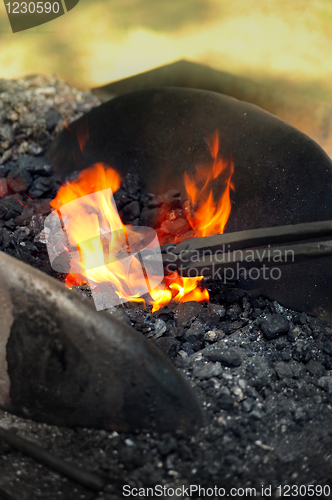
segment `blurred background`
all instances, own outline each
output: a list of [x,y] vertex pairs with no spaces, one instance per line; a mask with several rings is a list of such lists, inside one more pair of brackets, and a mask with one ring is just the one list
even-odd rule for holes
[[263,83],[277,84],[279,89],[292,90],[310,97],[332,102],[332,58],[330,53],[332,45],[332,0],[210,0],[80,0],[79,4],[65,15],[39,27],[13,34],[10,27],[4,4],[0,4],[0,78],[12,78],[39,73],[47,75],[55,74],[81,90],[97,86],[184,58]]

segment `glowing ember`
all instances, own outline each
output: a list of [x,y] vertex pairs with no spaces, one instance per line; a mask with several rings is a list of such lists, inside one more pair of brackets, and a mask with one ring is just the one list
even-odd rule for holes
[[[142,295],[149,292],[154,312],[172,301],[180,302],[209,300],[209,293],[199,285],[203,277],[183,278],[176,271],[164,278],[163,285],[156,286],[160,281],[150,282],[142,271],[141,262],[134,256],[129,254],[129,242],[139,242],[141,235],[130,226],[123,225],[113,202],[111,192],[115,192],[120,186],[121,180],[118,172],[102,163],[98,163],[80,173],[77,180],[68,182],[61,187],[55,199],[51,202],[51,206],[59,211],[65,224],[69,244],[79,249],[76,253],[78,262],[71,262],[71,269],[77,270],[68,274],[66,281],[68,287],[80,285],[87,282],[97,289],[110,285],[113,291],[121,300],[143,302]],[[186,211],[188,221],[197,236],[205,236],[222,233],[231,211],[230,189],[233,189],[231,179],[234,169],[233,162],[227,162],[218,157],[219,149],[219,139],[217,131],[210,146],[213,163],[208,167],[196,168],[196,179],[191,178],[185,172],[184,181],[189,201]],[[221,174],[226,176],[224,192],[219,201],[215,204],[212,191],[213,181]],[[81,131],[79,143],[82,151],[88,136],[88,129]],[[78,265],[82,271],[82,275],[77,274]],[[155,239],[151,244],[157,245]]]

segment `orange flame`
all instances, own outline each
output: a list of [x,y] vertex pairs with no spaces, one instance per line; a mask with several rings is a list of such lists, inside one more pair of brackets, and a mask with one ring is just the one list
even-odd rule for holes
[[[110,282],[117,296],[128,301],[146,302],[140,297],[148,291],[152,300],[152,311],[156,311],[171,301],[180,302],[209,300],[209,292],[199,286],[203,276],[192,278],[182,278],[177,271],[164,278],[164,285],[151,289],[148,280],[143,276],[140,261],[133,256],[130,260],[129,271],[125,253],[128,248],[128,235],[132,236],[131,227],[123,225],[110,196],[105,190],[110,189],[114,192],[120,187],[121,179],[117,171],[103,163],[96,163],[91,167],[80,172],[76,181],[69,181],[59,189],[56,197],[49,205],[60,211],[63,219],[67,219],[66,228],[70,244],[78,248],[79,262],[71,262],[72,269],[77,269],[77,263],[84,274],[78,275],[76,271],[68,274],[66,281],[68,287],[84,284],[87,280],[97,288]],[[217,130],[212,141],[209,145],[213,161],[208,173],[206,168],[196,169],[196,180],[185,173],[184,181],[190,205],[186,208],[186,215],[191,226],[195,232],[195,236],[205,236],[222,233],[227,222],[231,210],[230,189],[234,189],[231,180],[234,170],[233,162],[228,162],[218,157],[219,151],[219,139]],[[225,189],[218,203],[213,202],[212,183],[221,174],[226,174]],[[86,127],[80,133],[79,143],[82,151],[89,136]],[[116,255],[121,253],[121,258],[107,261],[107,255]],[[112,234],[111,238],[105,239],[105,234]]]
[[[71,261],[71,269],[81,268],[85,275],[80,277],[76,273],[70,272],[65,283],[70,287],[83,284],[86,280],[95,284],[110,283],[115,294],[123,300],[129,300],[144,301],[139,297],[146,292],[148,287],[144,275],[142,282],[137,282],[138,276],[142,278],[142,270],[139,260],[134,256],[130,256],[127,251],[128,243],[128,229],[122,224],[116,208],[113,203],[109,188],[115,192],[120,186],[120,175],[113,168],[105,168],[104,164],[98,163],[88,169],[82,171],[76,181],[67,183],[61,187],[55,199],[51,202],[51,206],[59,210],[63,219],[66,220],[65,226],[70,245],[78,248],[79,262]],[[121,256],[115,260],[114,255]],[[135,294],[131,290],[136,290]],[[87,199],[86,195],[90,195]]]
[[[202,178],[203,168],[199,173],[196,166],[196,178],[190,178],[186,171],[184,174],[184,182],[189,201],[189,206],[186,210],[186,215],[189,223],[194,231],[196,237],[211,236],[217,234],[222,234],[229,217],[231,210],[230,189],[234,189],[231,179],[234,172],[234,166],[233,159],[229,162],[218,157],[219,149],[219,141],[218,132],[216,131],[213,141],[209,144],[211,155],[214,161],[203,185],[199,186],[196,180]],[[225,189],[217,204],[214,200],[211,183],[222,173],[226,173],[228,169]]]
[[199,276],[195,278],[191,278],[181,277],[176,270],[174,273],[165,277],[165,288],[163,289],[157,288],[149,292],[153,300],[153,305],[152,312],[159,310],[162,307],[167,304],[172,300],[176,302],[182,302],[195,301],[200,302],[209,300],[209,295],[208,290],[199,288],[199,283],[203,278],[203,276]]
[[62,206],[76,199],[92,193],[110,188],[114,192],[121,186],[121,179],[120,175],[116,170],[101,162],[99,162],[84,170],[82,170],[75,181],[69,181],[60,188],[55,199],[50,202],[51,207],[58,209]]

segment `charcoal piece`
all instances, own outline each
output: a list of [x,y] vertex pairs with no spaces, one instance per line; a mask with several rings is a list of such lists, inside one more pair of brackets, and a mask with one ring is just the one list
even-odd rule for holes
[[325,374],[325,370],[322,364],[312,359],[310,359],[306,365],[306,370],[313,375],[317,377],[321,377]]
[[24,207],[23,206],[18,200],[15,196],[7,196],[6,198],[0,199],[0,219],[7,220],[12,219],[10,218],[15,218],[22,213]]
[[329,340],[329,341],[324,342],[323,347],[324,352],[328,354],[330,356],[332,356],[332,341]]
[[291,324],[290,329],[287,335],[287,339],[291,342],[296,342],[299,337],[300,333],[301,335],[301,331],[300,326]]
[[51,177],[37,176],[33,181],[28,193],[31,198],[39,198],[43,196],[45,196],[51,192],[56,188],[55,181],[53,177]]
[[138,218],[136,218],[131,221],[130,222],[131,225],[135,227],[136,225],[136,227],[140,225],[140,219]]
[[196,377],[200,379],[208,379],[212,377],[218,377],[223,371],[221,364],[217,362],[217,363],[210,362],[204,365],[197,365],[194,367],[193,374]]
[[[167,331],[167,335],[175,337],[179,339],[183,338],[184,334],[184,332],[183,328],[179,327],[171,326]],[[167,325],[168,321],[166,324]],[[172,324],[174,323],[173,321]],[[171,319],[170,321],[172,321]]]
[[133,201],[123,207],[122,210],[120,210],[119,214],[123,223],[126,224],[130,223],[140,215],[140,207],[138,201]]
[[187,331],[185,332],[184,337],[185,340],[188,340],[190,336],[194,336],[197,340],[203,340],[205,335],[206,328],[202,324],[199,320],[195,320]]
[[291,370],[292,368],[293,378],[299,379],[302,379],[305,375],[306,372],[305,367],[302,363],[295,361],[291,361],[290,364]]
[[170,332],[170,329],[175,328],[176,328],[176,324],[174,320],[172,319],[167,319],[167,315],[166,315],[163,317],[160,318],[164,320],[162,321],[165,321],[166,327],[168,332]]
[[299,317],[299,321],[301,325],[306,325],[307,323],[307,314],[306,316],[305,312],[301,312]]
[[220,323],[220,330],[221,328],[223,332],[228,335],[233,333],[238,330],[244,325],[244,321],[242,320],[238,320],[240,321],[233,321],[235,322],[227,321],[223,322],[225,323]]
[[188,342],[184,342],[181,346],[181,351],[185,352],[185,353],[189,356],[195,353],[195,351],[192,347],[192,345]]
[[7,176],[6,181],[7,179],[7,184],[10,189],[16,193],[27,191],[28,188],[30,184],[31,178],[31,177],[30,173],[17,167],[17,168],[12,169]]
[[130,196],[138,198],[143,187],[143,181],[141,177],[139,175],[131,173],[128,173],[124,178],[123,183],[123,185],[122,183],[124,189]]
[[154,195],[150,193],[145,193],[145,192],[141,194],[139,201],[141,206],[146,206],[154,199]]
[[34,210],[36,215],[41,216],[46,216],[51,212],[51,208],[49,204],[51,200],[52,199],[44,198],[46,199],[38,200],[34,201],[33,204]]
[[248,413],[252,410],[255,403],[255,399],[251,397],[249,397],[240,403],[240,409],[246,413]]
[[229,411],[233,409],[234,407],[234,402],[235,402],[231,395],[225,393],[221,393],[217,400],[217,404],[219,408],[225,410],[225,411]]
[[304,424],[308,419],[308,417],[305,410],[302,408],[296,408],[294,412],[293,413],[293,420],[299,425],[303,426]]
[[226,318],[232,321],[235,321],[239,319],[239,316],[242,312],[242,308],[237,304],[233,304],[232,306],[228,308],[226,314]]
[[161,336],[166,332],[167,328],[166,324],[162,319],[158,318],[153,325],[154,337],[155,338],[157,338]]
[[13,235],[18,245],[19,244],[22,242],[26,242],[28,240],[30,233],[30,232],[29,228],[25,227],[17,227]]
[[265,306],[266,308],[268,304],[268,300],[260,296],[261,297],[256,297],[252,298],[252,306],[256,309],[260,309],[264,310]]
[[53,172],[53,170],[45,159],[44,157],[37,157],[30,155],[23,155],[18,159],[17,164],[21,170],[25,170],[33,174],[46,175],[51,175]]
[[288,351],[284,351],[280,353],[280,358],[281,356],[282,361],[290,361],[291,359],[291,353]]
[[261,389],[268,386],[270,382],[270,375],[267,371],[263,370],[265,371],[261,370],[252,380],[252,384],[254,388],[258,391],[261,391]]
[[204,357],[210,361],[214,362],[219,361],[222,365],[230,367],[237,367],[241,365],[243,357],[234,349],[225,350],[220,348],[218,348],[210,351],[204,352]]
[[147,227],[156,228],[158,224],[159,218],[159,209],[157,208],[151,208],[143,207],[143,208],[140,215],[140,224]]
[[177,440],[174,437],[170,436],[166,437],[159,442],[158,445],[158,449],[161,455],[164,456],[168,455],[172,452],[178,449],[178,444]]
[[327,325],[326,322],[318,318],[315,318],[308,316],[307,321],[312,333],[313,338],[318,338],[323,336]]
[[3,228],[2,233],[2,250],[5,250],[10,246],[12,237],[12,232],[5,228]]
[[294,349],[293,350],[292,355],[293,359],[303,363],[307,363],[312,357],[312,353],[310,347],[302,342],[300,342],[296,344]]
[[145,457],[138,451],[136,447],[132,446],[125,446],[120,450],[119,455],[119,459],[120,463],[124,465],[124,466],[127,471],[131,471],[138,467],[143,466],[146,461],[146,457]]
[[203,312],[205,313],[201,313],[198,318],[200,322],[200,323],[204,325],[210,329],[219,325],[220,321],[220,316],[217,314],[209,313],[207,312]]
[[318,383],[319,387],[323,388],[328,394],[332,394],[332,376],[330,375],[328,376],[323,376],[319,378]]
[[210,314],[217,315],[221,318],[223,318],[225,315],[226,311],[224,306],[210,303],[209,302],[207,308],[207,312],[210,316]]
[[0,178],[3,178],[7,176],[11,168],[10,169],[9,163],[8,163],[4,165],[0,165]]
[[332,369],[332,358],[330,357],[329,357],[325,359],[323,365],[324,363],[324,366],[327,371],[331,371]]
[[157,348],[158,347],[167,357],[171,358],[175,358],[177,355],[181,347],[181,343],[173,337],[169,336],[167,337],[161,337],[154,340],[153,341]]
[[34,214],[34,212],[33,208],[24,207],[22,214],[19,215],[14,219],[17,226],[25,226],[29,225]]
[[197,352],[198,351],[202,348],[204,342],[195,335],[186,335],[185,337],[184,335],[185,341],[183,345],[186,344],[193,352]]
[[119,188],[113,195],[118,211],[119,209],[120,211],[123,207],[124,206],[130,202],[130,199],[127,193],[123,188]]
[[190,301],[185,303],[180,303],[177,307],[175,311],[174,318],[177,324],[177,326],[181,326],[185,327],[190,325],[196,318],[202,310],[202,305],[197,302]]
[[55,128],[61,118],[61,114],[56,110],[54,109],[50,109],[45,115],[46,125],[46,129],[50,132],[52,132]]
[[280,379],[287,378],[292,378],[293,376],[293,372],[291,368],[290,364],[282,361],[275,363],[274,367],[277,374]]
[[171,303],[167,305],[166,305],[157,311],[156,311],[153,313],[154,317],[159,317],[165,321],[166,321],[169,319],[173,318],[174,310],[174,305],[175,304]]
[[16,227],[16,223],[15,223],[14,219],[10,219],[4,222],[4,227],[5,227],[10,230],[13,231],[14,231]]
[[260,327],[266,337],[270,340],[277,337],[279,335],[288,332],[289,328],[289,321],[284,318],[284,317],[277,314],[271,314],[264,319],[260,321]]
[[274,345],[277,351],[282,351],[284,349],[288,346],[289,346],[289,343],[286,338],[278,338],[274,343]]
[[45,176],[49,176],[53,175],[54,171],[52,166],[45,162],[42,164],[36,164],[36,165],[32,167],[28,167],[26,170],[30,172],[31,174],[36,175]]

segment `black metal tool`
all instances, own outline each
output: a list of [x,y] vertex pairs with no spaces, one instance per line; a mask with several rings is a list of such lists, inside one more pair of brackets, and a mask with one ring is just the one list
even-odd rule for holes
[[[18,500],[18,496],[15,496],[14,498],[13,494],[8,491],[3,486],[5,485],[1,485],[0,488],[0,500]],[[27,500],[26,496],[24,499],[25,500]]]
[[332,220],[324,221],[235,232],[207,237],[195,238],[184,241],[176,245],[169,244],[161,247],[164,267],[169,273],[176,269],[182,276],[193,276],[193,269],[197,270],[197,275],[210,275],[211,271],[216,272],[220,270],[231,269],[240,264],[246,269],[260,265],[270,266],[283,265],[315,259],[332,255],[332,240],[327,238],[332,235]]
[[0,436],[9,444],[25,454],[59,472],[85,487],[95,491],[102,491],[106,484],[106,480],[99,476],[83,469],[72,463],[66,461],[24,438],[0,426]]

